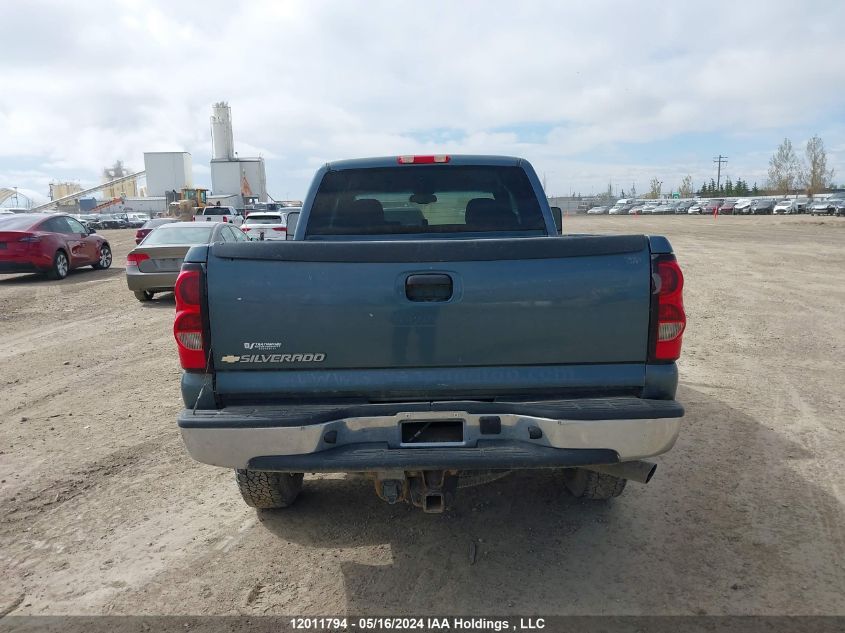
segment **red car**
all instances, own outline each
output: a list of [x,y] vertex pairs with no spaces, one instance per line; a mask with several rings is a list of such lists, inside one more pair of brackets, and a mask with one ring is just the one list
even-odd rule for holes
[[155,228],[162,225],[170,223],[178,222],[177,218],[168,217],[170,218],[153,218],[147,221],[136,231],[135,240],[136,245],[141,243],[146,236]]
[[718,211],[720,215],[732,215],[735,213],[735,209],[736,201],[734,200],[728,200],[723,204],[719,207],[719,211]]
[[724,203],[724,199],[710,199],[702,208],[702,213],[711,215],[715,214],[717,210],[719,210]]
[[89,265],[97,269],[110,268],[112,261],[112,251],[107,241],[72,217],[62,214],[38,214],[29,213],[0,217],[0,273],[44,272],[54,279],[63,279],[71,269]]

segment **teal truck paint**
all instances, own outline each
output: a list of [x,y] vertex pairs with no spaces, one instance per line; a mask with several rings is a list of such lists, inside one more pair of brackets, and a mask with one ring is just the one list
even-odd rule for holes
[[636,235],[560,235],[533,167],[522,159],[494,156],[413,156],[340,161],[320,168],[307,195],[292,241],[218,243],[192,249],[184,261],[201,279],[202,361],[182,375],[183,410],[178,420],[188,451],[199,461],[235,469],[244,500],[255,507],[281,507],[294,502],[305,472],[367,472],[374,480],[377,494],[389,502],[405,501],[439,513],[452,501],[458,480],[478,471],[560,467],[569,490],[578,497],[607,498],[619,494],[628,479],[647,483],[655,469],[646,459],[669,450],[677,438],[684,409],[675,400],[678,355],[685,321],[681,296],[683,279],[668,242],[664,237]]

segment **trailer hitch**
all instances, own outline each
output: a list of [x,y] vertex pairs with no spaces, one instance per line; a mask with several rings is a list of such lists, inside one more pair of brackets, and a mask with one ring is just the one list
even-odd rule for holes
[[441,513],[452,504],[458,485],[458,471],[431,470],[429,471],[386,471],[373,473],[376,493],[383,500],[392,505],[400,501],[404,501],[422,509],[425,513]]
[[409,483],[410,501],[414,506],[419,507],[426,513],[441,513],[453,503],[458,483],[457,471],[432,470],[413,473],[409,473]]

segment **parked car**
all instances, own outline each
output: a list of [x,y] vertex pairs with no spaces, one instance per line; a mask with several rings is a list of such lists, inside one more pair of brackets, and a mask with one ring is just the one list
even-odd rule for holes
[[688,208],[687,213],[690,214],[702,214],[702,209],[706,202],[702,201],[696,201]]
[[719,207],[718,215],[735,215],[735,208],[737,201],[732,199],[728,199]]
[[834,205],[834,213],[837,217],[840,216],[845,216],[845,195],[842,197],[836,197],[831,199]]
[[207,206],[200,210],[194,217],[194,221],[217,222],[230,223],[240,227],[244,220],[234,207],[214,205],[212,206]]
[[624,213],[623,209],[628,208],[633,205],[633,201],[626,199],[618,199],[616,203],[609,208],[608,213],[612,215],[615,215]]
[[167,224],[178,222],[177,218],[167,217],[161,218],[154,218],[147,221],[136,231],[135,238],[135,243],[140,244],[143,239],[154,229],[160,226]]
[[70,270],[89,265],[96,269],[108,269],[112,262],[112,250],[107,240],[67,214],[48,214],[28,213],[0,217],[0,273],[40,272],[48,274],[53,279],[64,279]]
[[587,214],[608,214],[609,208],[606,206],[597,206],[590,208],[587,212]]
[[641,215],[643,212],[644,205],[642,204],[636,204],[630,208],[628,212],[629,215]]
[[745,214],[750,214],[751,212],[752,206],[756,199],[748,198],[742,198],[737,200],[734,206],[734,215]]
[[148,215],[136,213],[128,213],[127,216],[127,223],[130,228],[139,228],[143,226],[150,218]]
[[241,231],[243,231],[249,239],[258,241],[271,240],[287,240],[287,221],[283,213],[274,213],[266,211],[252,211],[241,226]]
[[241,226],[241,230],[245,233],[250,240],[264,241],[265,240],[287,240],[287,229],[286,212],[252,211]]
[[687,214],[690,207],[694,204],[694,200],[681,200],[675,209],[675,214]]
[[812,215],[838,215],[837,210],[837,205],[841,205],[845,196],[845,192],[837,192],[825,199],[818,199],[813,202],[810,207],[810,211]]
[[811,201],[808,197],[800,197],[796,199],[795,210],[796,213],[807,213],[810,205]]
[[227,242],[244,242],[249,241],[243,232],[227,223],[217,222],[202,224],[194,222],[170,222],[153,229],[138,246],[131,250],[127,257],[126,268],[127,285],[139,301],[145,302],[151,300],[157,292],[173,290],[185,255],[192,246],[220,241]]
[[665,201],[658,204],[652,211],[652,215],[660,215],[675,214],[675,205],[671,202],[667,202]]
[[752,215],[769,215],[773,213],[774,205],[775,205],[774,200],[770,199],[758,199],[752,204],[751,211]]
[[99,229],[103,227],[100,223],[100,218],[98,214],[81,214],[81,219],[86,227],[94,229]]
[[99,221],[100,227],[103,229],[115,229],[128,228],[129,224],[126,219],[127,218],[117,215],[105,214],[101,214]]
[[773,214],[791,214],[796,212],[796,199],[784,199],[779,201],[774,205],[773,210]]
[[716,198],[714,199],[709,199],[701,208],[701,213],[711,215],[716,213],[720,208],[725,201],[724,199]]
[[610,208],[608,212],[611,215],[626,215],[629,213],[630,209],[634,207],[636,203],[626,203],[622,205],[614,205],[614,207]]

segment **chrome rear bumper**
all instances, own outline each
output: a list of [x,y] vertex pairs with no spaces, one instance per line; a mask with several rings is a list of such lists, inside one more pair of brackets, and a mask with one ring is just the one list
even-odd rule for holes
[[[417,411],[378,416],[347,417],[310,424],[267,424],[267,417],[254,414],[256,422],[250,426],[250,416],[243,413],[228,414],[224,411],[183,411],[179,418],[179,426],[188,452],[198,461],[217,466],[298,472],[338,472],[384,468],[536,468],[636,460],[664,453],[674,445],[680,429],[680,417],[601,419],[557,419],[513,413],[472,413],[465,411]],[[458,422],[462,429],[458,441],[423,443],[403,442],[402,427],[405,422]]]

